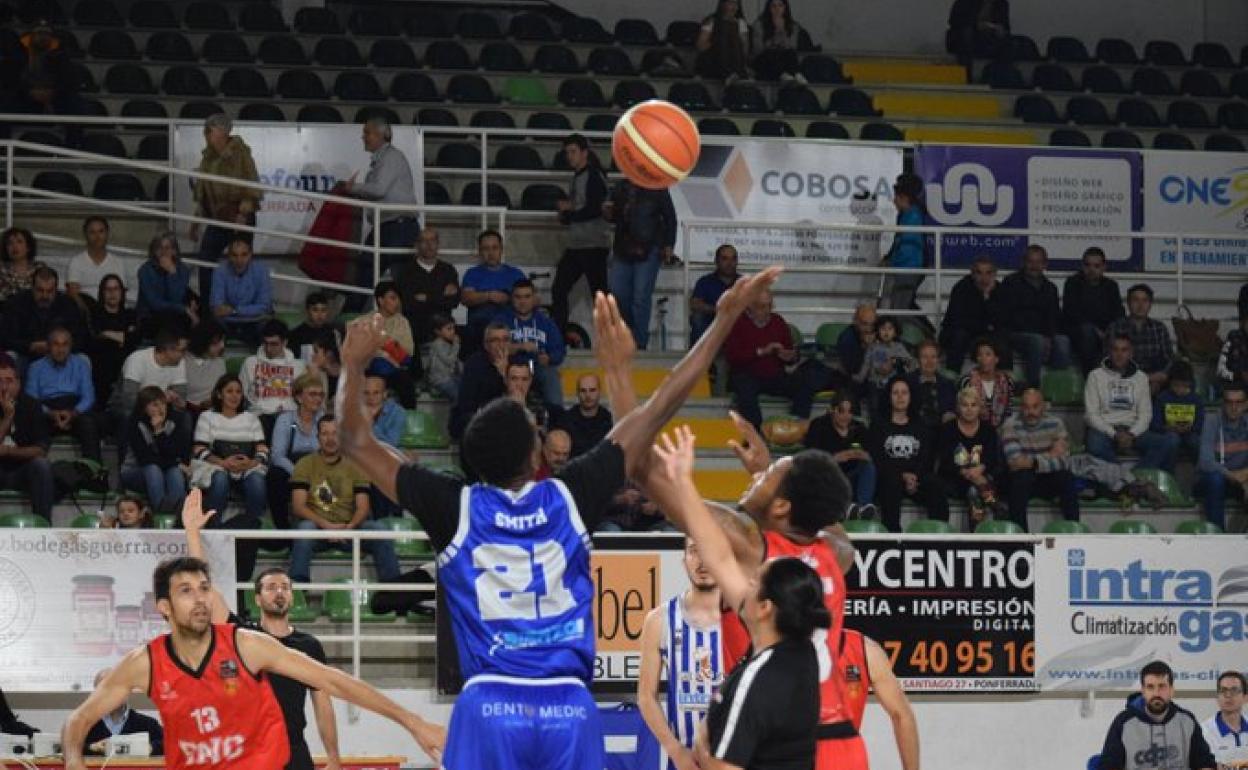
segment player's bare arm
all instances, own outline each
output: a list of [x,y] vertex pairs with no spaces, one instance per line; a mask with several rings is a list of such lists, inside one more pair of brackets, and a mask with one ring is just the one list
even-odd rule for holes
[[661,649],[665,608],[661,605],[647,613],[640,640],[641,660],[638,681],[637,700],[643,719],[677,769],[682,770],[698,770],[690,750],[684,746],[672,731],[659,700],[659,689],[663,664]]
[[695,756],[698,770],[744,770],[739,766],[725,762],[715,757],[709,750],[708,727],[705,722],[700,726],[695,745]]
[[[184,500],[181,519],[186,536],[188,555],[202,560],[206,559],[202,539],[202,531],[216,511],[203,511],[201,488],[196,487],[191,490]],[[221,624],[228,622],[229,609],[224,597],[214,585],[210,606],[212,624]]]
[[84,740],[91,727],[109,713],[120,707],[134,691],[147,691],[149,687],[150,666],[148,649],[144,646],[134,649],[123,658],[100,683],[89,697],[69,715],[63,727],[61,739],[66,770],[83,770],[85,766],[82,753]]
[[903,770],[919,770],[920,763],[919,735],[915,715],[900,683],[894,674],[888,655],[876,641],[864,636],[864,642],[869,675],[876,698],[888,714],[892,722],[894,734]]
[[610,398],[612,411],[619,418],[632,412],[637,404],[637,397],[631,374],[631,370],[636,351],[634,338],[623,320],[615,299],[612,295],[599,292],[594,298],[593,319],[595,327],[595,357],[603,372],[603,380]]
[[317,729],[326,754],[325,770],[341,770],[341,757],[339,749],[336,725],[336,717],[333,709],[331,696],[324,692],[317,689],[310,692]]

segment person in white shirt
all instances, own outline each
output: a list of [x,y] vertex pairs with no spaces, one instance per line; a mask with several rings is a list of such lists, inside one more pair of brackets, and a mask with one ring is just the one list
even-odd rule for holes
[[187,379],[184,358],[185,341],[170,330],[161,330],[157,335],[153,347],[136,350],[127,357],[122,369],[122,387],[115,392],[113,409],[123,417],[128,416],[134,407],[138,392],[142,387],[155,386],[164,390],[171,407],[181,410],[186,408]]
[[1153,412],[1148,376],[1133,362],[1131,339],[1124,335],[1116,335],[1108,341],[1109,354],[1100,367],[1089,373],[1085,385],[1084,402],[1087,427],[1085,441],[1088,454],[1111,463],[1118,463],[1118,454],[1132,449],[1141,456],[1136,468],[1158,468],[1173,473],[1179,442],[1177,434],[1163,434],[1148,431]]
[[82,295],[98,301],[97,293],[101,280],[109,274],[120,276],[127,287],[137,287],[136,272],[128,262],[108,251],[110,225],[105,217],[94,215],[86,218],[82,227],[87,249],[72,258],[68,265],[66,276],[66,294],[78,301]]
[[293,383],[305,370],[305,363],[294,355],[285,345],[289,335],[286,323],[276,319],[269,319],[262,324],[260,334],[262,343],[255,353],[244,361],[240,371],[240,377],[248,410],[259,417],[264,427],[266,437],[271,438],[274,423],[279,413],[296,409],[293,394]]
[[1248,724],[1243,713],[1245,694],[1248,690],[1248,680],[1243,673],[1235,671],[1222,672],[1217,681],[1217,693],[1218,711],[1200,724],[1203,734],[1220,767],[1233,765],[1248,766]]

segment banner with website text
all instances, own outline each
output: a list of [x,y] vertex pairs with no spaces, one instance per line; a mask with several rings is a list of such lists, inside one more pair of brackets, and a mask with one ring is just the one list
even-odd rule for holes
[[[1183,245],[1184,268],[1206,272],[1226,272],[1242,277],[1248,269],[1248,168],[1242,154],[1182,152],[1149,152],[1144,155],[1144,208],[1146,229],[1155,232],[1225,233],[1224,237],[1185,239]],[[1151,271],[1175,272],[1178,241],[1174,239],[1150,239],[1146,245],[1146,268]]]
[[[0,531],[0,668],[5,692],[78,692],[91,690],[95,674],[138,646],[169,629],[154,600],[152,577],[155,567],[164,559],[186,555],[184,533],[131,530],[76,530],[8,529]],[[235,573],[233,536],[209,532],[204,538],[212,574],[231,582]],[[233,591],[224,591],[228,604],[234,604]]]

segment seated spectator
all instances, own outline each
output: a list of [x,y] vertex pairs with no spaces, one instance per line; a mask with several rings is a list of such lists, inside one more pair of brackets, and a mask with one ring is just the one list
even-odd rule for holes
[[317,422],[326,413],[325,388],[320,378],[315,373],[305,372],[293,381],[293,396],[296,409],[281,412],[276,419],[272,436],[272,452],[266,480],[269,509],[275,528],[290,529],[290,482],[296,463],[319,449]]
[[838,361],[843,372],[850,375],[861,370],[867,347],[873,342],[878,315],[874,303],[862,303],[856,307],[851,325],[843,330],[836,341],[836,352]]
[[562,408],[561,376],[558,368],[567,354],[562,334],[555,321],[537,309],[538,299],[532,281],[526,279],[516,282],[512,288],[510,308],[499,313],[495,320],[509,328],[510,338],[509,355],[532,364],[533,377],[540,395],[548,410],[557,410]]
[[[254,226],[262,197],[260,190],[219,181],[200,178],[192,181],[196,216],[216,221],[204,228],[200,239],[200,222],[191,223],[189,234],[191,240],[199,241],[199,260],[214,264],[221,258],[223,249],[229,253],[232,239],[242,239],[251,246],[253,233],[235,230],[234,225]],[[259,178],[251,150],[241,136],[231,134],[233,125],[228,115],[216,112],[205,119],[203,131],[205,143],[197,170],[205,174],[227,177],[242,181],[257,182]],[[200,267],[199,288],[202,296],[215,297],[215,270]],[[215,309],[218,303],[213,302],[209,305]]]
[[417,344],[423,345],[433,340],[436,330],[433,324],[434,317],[438,315],[449,317],[460,302],[460,285],[458,272],[453,265],[439,258],[440,239],[438,229],[427,225],[420,233],[413,259],[392,266],[392,276],[400,297],[402,307]]
[[169,419],[169,407],[164,391],[154,385],[139,390],[135,408],[128,426],[127,446],[131,456],[131,462],[122,466],[120,476],[123,488],[144,494],[154,510],[163,513],[179,513],[187,491],[187,477],[190,471],[192,438],[187,426]]
[[876,517],[875,499],[877,474],[874,462],[868,450],[870,445],[866,428],[854,418],[855,399],[850,391],[838,391],[833,397],[826,414],[811,421],[803,439],[803,445],[808,448],[822,450],[831,454],[854,488],[854,496],[858,517],[868,519]]
[[1217,365],[1217,374],[1221,383],[1238,382],[1248,384],[1248,313],[1241,313],[1238,328],[1229,333],[1221,349]]
[[280,319],[267,319],[260,327],[261,344],[256,353],[245,358],[239,373],[248,410],[259,417],[267,436],[271,436],[274,423],[278,414],[295,408],[293,397],[293,383],[305,370],[305,363],[293,355],[286,345],[287,327]]
[[512,286],[527,277],[520,270],[503,262],[503,247],[502,236],[495,230],[484,230],[478,236],[478,251],[481,263],[467,270],[463,276],[462,301],[467,308],[467,343],[472,351],[482,343],[485,327],[502,311],[509,307]]
[[650,532],[660,532],[676,530],[658,509],[657,505],[644,496],[637,487],[630,483],[615,494],[606,509],[601,522],[595,531],[601,533]]
[[704,18],[694,46],[698,52],[695,62],[695,72],[702,77],[716,80],[723,79],[726,85],[750,76],[747,66],[749,49],[749,27],[743,16],[740,0],[718,0],[715,13]]
[[185,332],[199,323],[198,303],[189,287],[191,269],[181,260],[176,233],[169,231],[157,235],[149,243],[147,260],[138,268],[138,300],[135,308],[143,339],[153,338],[158,328],[181,327]]
[[196,414],[210,408],[212,392],[220,378],[226,374],[227,368],[224,357],[225,343],[225,330],[213,320],[209,319],[196,326],[191,333],[187,353],[183,358],[187,386],[186,401],[189,410]]
[[91,336],[85,347],[90,357],[92,378],[96,396],[96,404],[103,405],[110,402],[114,388],[120,377],[125,360],[133,351],[138,338],[135,311],[125,306],[126,288],[119,275],[109,274],[101,280],[98,290],[99,301],[91,305]]
[[300,360],[310,363],[313,347],[317,338],[327,331],[333,331],[341,334],[345,331],[342,324],[331,320],[331,300],[329,294],[321,291],[312,291],[305,297],[305,320],[291,331],[287,340],[288,346]]
[[802,420],[809,417],[814,396],[822,382],[823,374],[812,361],[789,372],[787,366],[798,364],[799,355],[794,345],[788,323],[778,314],[774,313],[771,293],[765,290],[737,321],[724,344],[724,352],[730,368],[730,385],[736,397],[737,407],[742,416],[757,428],[762,424],[762,416],[758,398],[760,394],[781,396],[790,399],[789,413]]
[[997,269],[990,256],[982,255],[976,257],[971,266],[971,272],[957,281],[950,292],[947,302],[939,336],[940,347],[945,351],[946,366],[959,374],[969,353],[973,353],[972,343],[981,337],[998,335],[1003,327],[1004,308],[1000,305],[1000,283],[997,279]]
[[564,468],[571,458],[571,436],[565,431],[557,428],[551,430],[547,433],[542,446],[541,462],[534,477],[537,482],[552,477]]
[[425,367],[428,384],[433,390],[453,403],[457,400],[463,373],[463,363],[460,357],[460,340],[456,325],[450,316],[438,314],[432,320],[434,335],[428,346],[428,361]]
[[325,385],[327,404],[332,405],[336,392],[338,380],[341,372],[341,361],[339,351],[339,337],[337,333],[332,331],[326,331],[314,341],[312,357],[307,366],[307,370],[318,374]]
[[472,417],[481,408],[496,398],[505,395],[507,391],[505,378],[509,357],[508,353],[511,336],[510,330],[506,325],[495,322],[485,328],[483,348],[469,356],[465,363],[458,399],[452,407],[448,426],[451,437],[458,440]]
[[[904,227],[915,227],[924,225],[923,180],[913,173],[904,173],[898,176],[893,187],[893,199],[897,212],[896,225]],[[900,232],[895,235],[890,250],[881,263],[884,267],[917,271],[926,266],[925,235],[915,232]],[[917,292],[926,277],[920,273],[911,275],[905,274],[889,274],[885,276],[882,292],[881,306],[896,310],[918,310]]]
[[373,419],[373,433],[378,440],[396,449],[399,447],[406,420],[405,411],[402,406],[389,396],[384,379],[375,375],[366,375],[363,393],[366,410]]
[[713,321],[718,300],[727,289],[732,287],[740,277],[738,270],[738,254],[736,248],[728,244],[722,244],[715,250],[715,270],[699,278],[695,284],[689,300],[690,324],[690,346],[700,338]]
[[57,289],[59,278],[55,271],[46,267],[40,267],[35,270],[31,289],[17,294],[6,303],[4,310],[5,333],[3,338],[8,349],[14,351],[21,359],[17,362],[22,366],[47,354],[47,331],[57,325],[68,330],[74,340],[84,344],[89,337],[85,320],[77,303]]
[[381,349],[368,367],[368,371],[384,378],[389,388],[393,390],[405,408],[412,409],[416,408],[416,384],[421,376],[420,358],[409,321],[403,314],[399,293],[393,281],[384,280],[377,284],[374,293],[378,312],[381,316],[386,339]]
[[1077,521],[1080,515],[1078,495],[1074,476],[1069,468],[1070,458],[1068,433],[1061,419],[1047,414],[1043,395],[1038,388],[1026,388],[1022,393],[1019,413],[1006,419],[1000,430],[1001,445],[1008,470],[1008,504],[1010,516],[1024,531],[1028,531],[1028,504],[1031,497],[1059,498],[1062,515],[1067,521]]
[[127,494],[119,497],[115,503],[113,515],[109,515],[101,510],[101,527],[108,529],[154,529],[154,519],[151,510],[141,498]]
[[[163,729],[159,720],[132,710],[126,702],[119,707],[107,714],[89,730],[84,741],[83,753],[99,756],[109,754],[107,744],[109,738],[142,733],[146,733],[151,749],[151,756],[164,756]],[[99,671],[94,678],[94,685],[97,689],[103,680],[111,671],[108,667]]]
[[753,69],[759,80],[806,83],[806,79],[800,71],[798,51],[801,46],[802,27],[792,18],[791,8],[788,0],[768,0],[755,22],[750,27],[752,62]]
[[[71,258],[66,271],[65,284],[66,295],[75,300],[85,296],[92,301],[98,301],[97,290],[103,278],[110,274],[120,276],[125,284],[132,285],[136,283],[134,271],[128,263],[119,256],[108,252],[110,225],[103,216],[91,215],[84,220],[82,230],[85,240],[85,250]],[[84,313],[89,309],[89,305],[84,305]]]
[[252,345],[259,344],[261,324],[273,313],[271,277],[268,268],[254,260],[251,244],[247,238],[236,235],[228,242],[227,257],[214,268],[209,304],[214,318],[225,328],[228,336]]
[[1245,695],[1248,691],[1248,680],[1242,672],[1226,670],[1219,673],[1216,685],[1218,710],[1201,723],[1202,733],[1219,767],[1231,767],[1248,761],[1248,721],[1243,712]]
[[984,420],[993,427],[998,429],[1011,414],[1011,404],[1015,391],[1015,384],[1010,374],[997,369],[999,354],[996,344],[990,338],[980,338],[974,345],[975,366],[963,377],[958,386],[959,391],[969,388],[975,390],[980,394]]
[[1090,246],[1083,254],[1080,271],[1067,278],[1063,288],[1062,305],[1062,328],[1069,338],[1082,366],[1085,375],[1099,366],[1104,354],[1107,329],[1115,321],[1124,317],[1125,313],[1118,284],[1113,279],[1106,277],[1106,257],[1102,249]]
[[98,462],[102,461],[99,427],[94,411],[95,393],[92,381],[91,363],[84,355],[72,353],[73,341],[69,331],[61,327],[52,327],[47,336],[48,355],[31,364],[27,372],[25,389],[27,394],[38,403],[50,435],[72,435],[78,441],[83,457]]
[[1084,401],[1087,426],[1085,441],[1089,454],[1112,463],[1117,463],[1119,451],[1136,450],[1141,456],[1137,468],[1160,468],[1173,473],[1179,439],[1176,433],[1152,433],[1148,429],[1153,417],[1153,411],[1148,379],[1133,362],[1131,339],[1123,333],[1111,338],[1109,355],[1100,367],[1089,374],[1085,386]]
[[889,409],[887,389],[888,383],[896,376],[906,377],[915,367],[915,360],[905,345],[898,338],[900,332],[896,319],[881,316],[877,321],[872,338],[866,349],[860,369],[852,377],[853,381],[864,386],[871,413],[885,414]]
[[[120,422],[124,423],[134,410],[139,389],[152,385],[161,388],[165,393],[168,404],[173,410],[185,410],[187,406],[187,371],[183,356],[183,342],[171,330],[160,330],[152,347],[139,349],[129,355],[122,368],[121,387],[115,390],[111,410]],[[188,429],[191,422],[187,419]]]
[[1131,341],[1133,360],[1137,367],[1146,374],[1151,392],[1155,394],[1165,384],[1166,372],[1174,359],[1174,345],[1169,331],[1164,323],[1149,317],[1153,301],[1153,291],[1147,284],[1136,284],[1129,288],[1127,294],[1128,316],[1112,323],[1106,333],[1106,354],[1110,353],[1110,343],[1115,337],[1125,336]]
[[29,496],[31,512],[50,521],[54,490],[51,466],[47,456],[49,445],[48,426],[38,402],[22,391],[21,382],[16,366],[11,357],[0,352],[0,436],[6,437],[0,443],[0,489],[10,489],[24,492]]
[[974,58],[1005,59],[1009,52],[1010,25],[1008,0],[955,0],[950,11],[946,36],[946,50],[957,57],[958,63],[966,67],[969,74]]
[[593,374],[586,374],[579,377],[577,383],[577,403],[573,408],[562,411],[556,425],[571,436],[571,458],[578,457],[587,452],[599,443],[610,431],[613,426],[613,415],[607,408],[601,405],[601,389],[599,377]]
[[1178,449],[1186,452],[1193,457],[1198,457],[1201,440],[1201,431],[1204,424],[1204,401],[1193,391],[1194,379],[1191,365],[1180,359],[1172,364],[1167,374],[1167,385],[1153,400],[1153,414],[1150,433],[1176,436]]
[[890,406],[889,411],[873,421],[868,436],[868,448],[878,472],[878,493],[882,523],[892,532],[900,532],[900,509],[904,498],[908,497],[923,506],[928,518],[948,521],[948,505],[943,488],[935,474],[936,438],[913,416],[911,390],[905,379],[898,377],[890,383],[887,390]]
[[[295,529],[304,531],[323,530],[347,530],[382,531],[382,525],[370,519],[369,484],[368,477],[341,455],[337,424],[333,416],[325,415],[317,422],[319,450],[302,458],[296,465],[290,482],[292,491],[291,511],[300,520]],[[333,541],[297,539],[292,543],[290,578],[295,583],[309,583],[313,552],[334,546]],[[361,548],[372,555],[379,579],[383,581],[395,581],[401,572],[392,540],[362,540]],[[338,541],[337,547],[349,546],[349,541]]]
[[991,513],[995,519],[1005,510],[997,490],[1005,478],[1004,459],[997,433],[991,425],[982,419],[983,405],[979,391],[967,387],[957,394],[957,418],[940,427],[937,463],[946,496],[964,499],[968,506],[968,532]]
[[1022,359],[1025,377],[1029,385],[1039,387],[1042,365],[1047,364],[1055,368],[1066,368],[1070,362],[1070,339],[1059,333],[1060,309],[1056,286],[1044,275],[1048,260],[1047,251],[1039,245],[1029,245],[1024,255],[1022,269],[1008,276],[999,288],[1001,306],[1007,309],[1003,321],[1011,349]]
[[35,261],[37,254],[37,242],[31,231],[17,227],[11,227],[0,234],[0,243],[3,247],[2,256],[0,260],[0,310],[13,296],[32,289],[35,270],[44,264]]
[[532,364],[521,359],[512,357],[508,362],[505,373],[506,395],[524,406],[531,423],[538,429],[539,435],[550,426],[550,414],[542,398],[534,396],[532,386],[534,381]]
[[938,431],[941,425],[954,420],[956,416],[958,390],[956,384],[940,371],[939,346],[934,340],[926,339],[917,347],[918,368],[908,376],[915,405],[915,412],[919,420],[933,432]]
[[1203,428],[1198,468],[1199,486],[1203,490],[1206,519],[1225,529],[1225,503],[1228,492],[1236,494],[1243,500],[1248,486],[1248,390],[1243,383],[1233,382],[1223,386],[1221,409],[1208,415]]
[[[632,332],[638,349],[645,350],[648,345],[654,289],[660,267],[673,262],[677,227],[676,214],[669,190],[648,190],[623,179],[613,189],[611,199],[604,204],[604,218],[614,223],[614,229],[608,279],[609,290],[616,298],[622,316]],[[713,302],[710,309],[713,316]]]

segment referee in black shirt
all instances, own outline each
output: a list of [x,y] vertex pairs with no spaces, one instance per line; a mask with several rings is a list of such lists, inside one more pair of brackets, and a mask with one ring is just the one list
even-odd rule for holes
[[[215,600],[212,612],[212,623],[226,622],[253,630],[262,631],[277,639],[285,646],[303,653],[324,665],[327,661],[322,645],[313,635],[296,630],[289,622],[288,616],[293,600],[292,582],[283,568],[268,568],[255,579],[256,603],[260,611],[260,623],[242,620],[228,609],[218,590],[214,588]],[[271,685],[284,716],[290,745],[290,759],[284,770],[314,770],[314,764],[303,734],[306,726],[305,697],[309,690],[304,684],[276,674],[269,674]],[[330,696],[318,690],[310,690],[318,729],[327,758],[324,770],[341,770],[335,716]],[[182,522],[187,535],[188,555],[203,559],[204,555],[200,533],[212,513],[205,514],[202,510],[202,495],[197,488],[187,496],[182,513]]]

